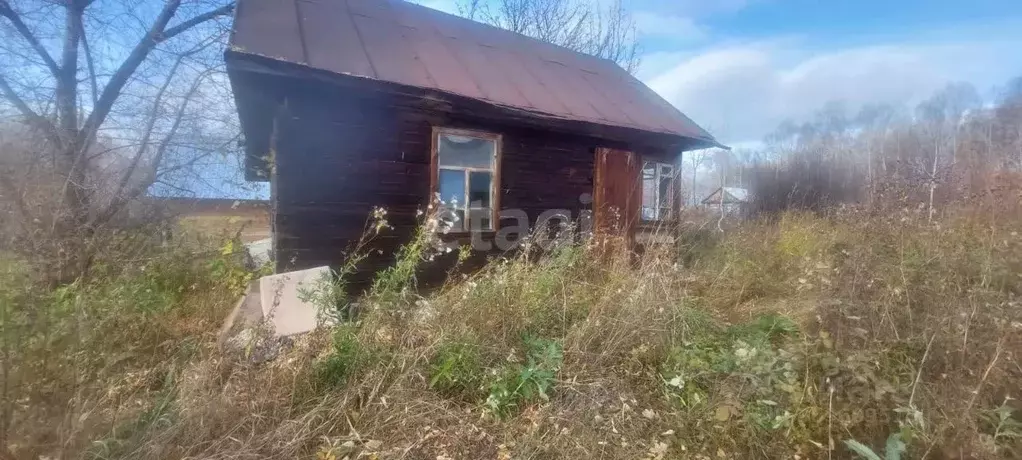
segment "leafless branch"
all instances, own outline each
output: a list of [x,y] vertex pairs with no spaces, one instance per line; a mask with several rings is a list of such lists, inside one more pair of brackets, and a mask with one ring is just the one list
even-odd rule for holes
[[50,120],[38,114],[34,111],[18,96],[17,92],[13,89],[2,75],[0,75],[0,91],[2,91],[4,96],[22,115],[28,124],[36,128],[41,130],[54,145],[59,145],[59,137],[55,127]]
[[233,11],[236,4],[232,3],[196,16],[172,27],[163,32],[162,36],[159,41],[164,41],[173,37],[195,26],[212,19],[229,14]]
[[92,106],[96,105],[99,92],[98,87],[95,68],[95,62],[93,58],[87,37],[87,32],[83,28],[81,35],[81,42],[85,56],[90,85]]
[[[145,177],[140,180],[138,184],[127,193],[119,193],[115,195],[109,205],[99,213],[92,223],[103,223],[111,218],[122,209],[124,205],[144,193],[158,178],[157,172],[173,138],[180,126],[189,104],[198,90],[202,82],[212,73],[207,71],[199,75],[195,80],[185,96],[175,115],[174,120],[169,130],[158,144],[148,172]],[[133,160],[136,165],[140,155]],[[130,177],[125,177],[122,179],[130,179]]]
[[6,17],[12,24],[18,32],[30,45],[37,53],[52,74],[56,77],[60,72],[60,68],[41,43],[24,22],[19,14],[13,9],[8,0],[0,0],[0,16]]
[[630,72],[637,70],[639,59],[639,50],[634,21],[628,11],[623,8],[619,0],[606,5],[570,0],[495,0],[493,10],[489,4],[476,0],[460,0],[457,5],[461,14],[518,33],[526,35],[580,52],[614,61]]
[[155,95],[153,104],[150,109],[139,146],[128,167],[123,171],[121,179],[114,192],[115,197],[121,195],[130,182],[138,166],[148,149],[153,130],[159,117],[159,112],[163,104],[163,98],[166,91],[175,77],[182,62],[187,55],[182,53],[175,60],[168,73],[164,82]]
[[210,19],[227,13],[233,10],[233,3],[227,6],[219,8],[185,21],[170,29],[166,28],[177,12],[182,0],[168,0],[147,33],[136,45],[128,56],[112,75],[97,101],[96,105],[88,117],[81,130],[81,134],[85,139],[83,151],[91,144],[99,126],[105,121],[113,105],[130,78],[155,47],[159,43],[179,34],[190,28]]

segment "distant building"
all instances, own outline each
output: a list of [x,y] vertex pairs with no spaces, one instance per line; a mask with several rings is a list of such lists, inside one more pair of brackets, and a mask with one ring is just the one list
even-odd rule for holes
[[725,214],[736,216],[743,216],[750,201],[750,195],[748,190],[744,188],[730,187],[720,187],[700,202],[704,205],[723,208]]

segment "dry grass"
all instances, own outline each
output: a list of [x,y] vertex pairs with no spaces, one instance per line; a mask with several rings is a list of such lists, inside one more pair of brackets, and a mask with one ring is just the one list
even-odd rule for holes
[[[522,255],[492,262],[485,269],[422,298],[408,292],[372,292],[357,322],[305,337],[271,363],[253,364],[241,354],[220,354],[201,327],[190,329],[195,351],[180,361],[160,352],[134,363],[163,369],[164,383],[138,399],[135,421],[126,429],[92,432],[94,442],[47,446],[33,454],[120,458],[606,458],[851,458],[842,441],[852,438],[878,449],[892,432],[908,443],[908,458],[1009,458],[1020,455],[1016,394],[1022,371],[1017,360],[1022,347],[1022,277],[1021,212],[1002,210],[996,214],[973,211],[950,216],[933,226],[917,210],[879,218],[849,210],[827,218],[793,214],[743,226],[718,239],[710,234],[687,235],[677,247],[650,248],[638,260],[608,246],[576,245],[538,257]],[[378,285],[399,291],[412,280],[392,280]],[[50,427],[34,424],[23,432],[46,432]],[[102,400],[95,409],[116,405]]]

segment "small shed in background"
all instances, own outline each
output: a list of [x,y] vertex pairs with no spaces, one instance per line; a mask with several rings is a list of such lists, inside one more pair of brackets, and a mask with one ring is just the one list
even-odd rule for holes
[[750,195],[748,190],[744,188],[732,187],[720,187],[700,202],[707,206],[719,207],[723,209],[724,214],[731,216],[742,217],[746,215],[750,201]]

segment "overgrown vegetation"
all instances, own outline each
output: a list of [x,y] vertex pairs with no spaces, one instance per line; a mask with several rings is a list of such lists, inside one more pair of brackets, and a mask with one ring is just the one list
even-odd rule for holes
[[[21,308],[3,321],[5,338],[19,334],[23,345],[8,348],[8,445],[15,456],[57,455],[111,458],[245,457],[330,458],[795,458],[999,458],[1019,456],[1022,413],[1016,400],[1022,334],[1020,209],[1005,207],[961,210],[934,225],[922,209],[877,218],[851,208],[826,217],[797,214],[747,224],[722,237],[684,237],[678,246],[653,247],[637,258],[621,252],[613,241],[592,240],[540,255],[523,252],[493,261],[479,272],[453,280],[427,296],[415,294],[412,269],[401,279],[393,272],[362,299],[358,318],[301,338],[272,361],[259,363],[214,350],[212,332],[239,289],[227,250],[197,258],[169,250],[141,266],[110,268],[109,275],[51,291],[5,282],[2,294]],[[429,265],[428,245],[412,242],[399,264]],[[27,318],[40,308],[50,312],[48,326],[31,326]],[[5,280],[18,279],[17,263],[5,263]]]
[[129,234],[108,243],[111,250],[95,260],[90,276],[53,289],[26,264],[6,253],[0,261],[0,300],[3,304],[0,326],[3,342],[3,433],[6,447],[20,457],[33,457],[55,450],[101,456],[112,455],[143,431],[171,422],[167,415],[176,402],[181,370],[194,360],[208,357],[216,329],[249,281],[258,274],[241,267],[240,245],[232,241],[220,248],[204,245],[164,247]]

